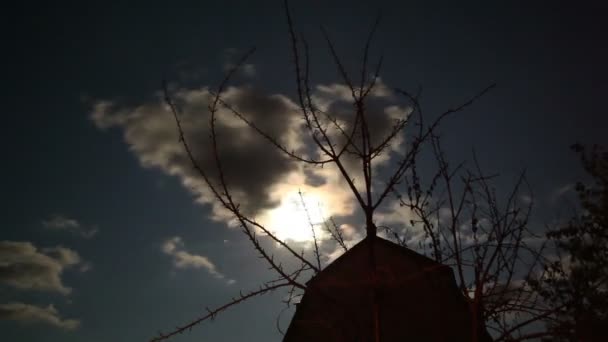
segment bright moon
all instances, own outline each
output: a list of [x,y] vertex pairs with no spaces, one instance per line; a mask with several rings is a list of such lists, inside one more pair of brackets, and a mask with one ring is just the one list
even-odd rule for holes
[[319,196],[308,194],[303,194],[301,198],[297,192],[293,192],[283,197],[279,206],[269,212],[270,223],[269,228],[278,238],[284,241],[289,240],[296,242],[309,242],[313,241],[313,232],[311,226],[311,222],[318,241],[326,234],[322,227],[323,223],[326,218],[323,213],[323,202]]

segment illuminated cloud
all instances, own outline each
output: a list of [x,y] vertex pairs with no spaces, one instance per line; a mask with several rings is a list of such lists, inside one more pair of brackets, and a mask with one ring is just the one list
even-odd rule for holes
[[[185,187],[195,193],[198,202],[212,205],[213,219],[226,221],[229,217],[222,206],[216,201],[199,174],[193,167],[178,138],[178,134],[174,119],[165,104],[160,100],[131,109],[120,109],[103,101],[96,105],[91,117],[100,129],[119,125],[124,131],[124,138],[130,149],[137,157],[143,167],[160,169],[167,174],[177,176]],[[273,208],[278,204],[267,191],[271,186],[295,169],[295,165],[266,141],[257,137],[255,133],[226,110],[218,112],[217,123],[218,143],[225,176],[229,182],[236,199],[241,205],[242,210],[249,215],[254,215],[265,209]],[[208,105],[213,96],[206,89],[178,91],[175,95],[175,101],[180,104],[182,123],[195,160],[209,175],[210,180],[217,185],[219,181],[219,175],[215,166],[215,157],[211,149]],[[244,113],[272,136],[283,143],[290,137],[284,133],[292,130],[292,126],[297,125],[294,105],[282,95],[266,96],[246,88],[229,88],[223,98]]]
[[78,253],[70,249],[62,247],[56,247],[39,250],[30,242],[0,241],[0,282],[18,289],[57,292],[66,295],[70,293],[71,289],[65,286],[62,282],[61,277],[62,273],[65,269],[78,265],[85,268],[87,264],[83,263]]
[[[350,248],[359,242],[364,238],[364,230],[358,230],[350,224],[342,224],[338,227],[343,236],[346,247]],[[326,259],[324,260],[326,265],[331,263],[345,252],[343,248],[338,244],[332,244],[331,247],[333,249],[325,249],[323,255]]]
[[27,324],[34,323],[39,323],[48,325],[65,330],[74,330],[78,328],[80,324],[80,320],[70,319],[63,319],[59,314],[55,307],[51,304],[46,307],[42,307],[18,302],[12,302],[5,304],[0,304],[0,320],[11,320]]
[[[198,269],[203,268],[210,274],[219,279],[223,279],[224,275],[217,271],[216,267],[207,257],[190,253],[184,250],[184,243],[180,237],[176,236],[166,240],[161,247],[162,252],[173,257],[173,262],[175,267],[181,269],[189,269],[187,268]],[[229,280],[230,284],[234,283]]]
[[[224,174],[233,196],[243,213],[266,225],[280,237],[297,241],[310,234],[310,227],[305,224],[294,227],[293,220],[278,221],[276,216],[289,217],[286,207],[299,191],[319,201],[323,217],[349,217],[355,213],[357,205],[351,192],[339,171],[332,164],[321,168],[294,162],[225,108],[221,108],[216,115],[217,144]],[[99,101],[94,105],[90,117],[100,130],[115,127],[121,129],[127,145],[145,168],[158,168],[166,174],[178,177],[183,185],[195,194],[197,202],[211,206],[211,219],[231,224],[232,217],[214,197],[200,175],[194,168],[179,140],[178,131],[171,111],[159,95],[155,100],[132,107],[123,106],[109,101]],[[313,148],[297,105],[285,95],[279,94],[266,95],[249,86],[227,88],[222,95],[222,99],[240,112],[264,132],[291,151],[310,157],[316,157],[320,151]],[[180,111],[179,116],[187,142],[197,163],[207,174],[211,182],[218,187],[220,179],[210,137],[210,113],[208,107],[214,97],[207,88],[193,89],[178,89],[171,94]],[[408,117],[409,111],[406,106],[397,106],[389,88],[379,81],[376,90],[369,95],[368,112],[373,143],[379,143],[391,131],[396,119]],[[329,111],[347,128],[353,112],[349,91],[342,84],[319,85],[314,91],[313,99],[320,109]],[[359,162],[346,156],[343,161],[359,187],[363,185]],[[374,161],[379,165],[399,153],[403,138],[399,139]],[[340,142],[338,132],[328,132]]]

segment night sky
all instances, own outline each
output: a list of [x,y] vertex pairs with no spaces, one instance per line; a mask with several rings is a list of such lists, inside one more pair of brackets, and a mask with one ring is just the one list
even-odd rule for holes
[[[5,341],[143,341],[192,319],[244,290],[254,289],[272,276],[242,233],[226,226],[222,211],[209,203],[209,198],[179,147],[175,123],[159,97],[162,79],[169,79],[185,109],[193,143],[207,144],[206,121],[195,116],[205,102],[207,87],[216,88],[224,73],[250,46],[258,49],[234,79],[228,97],[267,130],[289,141],[296,90],[286,21],[281,1],[118,2],[113,1],[73,4],[28,3],[2,9],[3,132],[1,136],[5,162],[1,168],[0,305],[0,330]],[[357,74],[365,37],[379,11],[383,17],[370,53],[373,61],[383,54],[382,85],[414,90],[422,86],[422,105],[430,117],[463,102],[493,82],[498,86],[467,110],[447,119],[440,129],[450,161],[469,160],[474,149],[485,171],[501,174],[497,187],[506,189],[525,168],[536,199],[533,223],[541,226],[562,214],[560,200],[583,175],[576,158],[568,147],[574,142],[608,144],[606,101],[608,86],[607,6],[602,1],[569,3],[554,1],[531,5],[527,2],[383,1],[339,1],[292,1],[295,26],[307,37],[311,50],[312,80],[320,98],[339,111],[340,79],[318,27],[325,26],[347,68]],[[360,231],[363,226],[349,205],[353,201],[329,172],[305,175],[270,152],[267,143],[244,134],[230,136],[232,121],[223,122],[224,152],[235,189],[242,191],[246,210],[263,218],[303,188],[325,201],[328,212]],[[246,302],[174,341],[280,341],[276,320],[285,329],[293,312],[280,303],[285,293],[278,292]],[[280,258],[285,252],[268,242],[266,246]],[[211,161],[202,148],[196,151],[204,164]],[[283,230],[283,237],[297,236]]]

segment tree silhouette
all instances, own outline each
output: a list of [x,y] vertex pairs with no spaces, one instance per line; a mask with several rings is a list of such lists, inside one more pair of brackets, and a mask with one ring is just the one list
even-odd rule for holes
[[557,314],[549,323],[553,332],[557,337],[574,341],[602,341],[608,338],[605,327],[608,322],[608,152],[598,145],[588,148],[576,143],[572,148],[580,157],[584,170],[593,180],[592,185],[578,181],[575,189],[580,201],[580,211],[566,224],[546,234],[557,245],[558,258],[546,264],[546,272],[542,278],[532,280],[532,284],[539,290],[544,299],[557,309]]
[[[380,135],[372,129],[374,119],[369,108],[370,99],[379,89],[382,58],[370,67],[370,48],[380,20],[375,21],[364,45],[359,74],[356,80],[346,69],[327,31],[321,30],[334,64],[350,97],[351,113],[345,118],[323,108],[313,96],[309,48],[306,38],[297,34],[288,1],[284,1],[285,12],[293,61],[297,101],[309,145],[307,149],[296,151],[272,136],[224,97],[229,81],[255,50],[248,51],[219,84],[208,107],[211,147],[214,163],[212,172],[198,162],[191,150],[191,145],[181,121],[179,105],[173,100],[169,87],[165,85],[165,100],[174,116],[181,142],[193,166],[222,207],[230,213],[257,253],[276,274],[276,278],[263,283],[260,288],[233,298],[224,305],[207,311],[204,315],[167,333],[160,333],[151,341],[161,341],[189,330],[204,321],[213,319],[221,311],[255,297],[281,288],[287,291],[286,305],[291,305],[307,290],[306,280],[321,271],[323,266],[318,237],[309,215],[309,221],[314,239],[312,254],[293,247],[247,213],[231,189],[220,149],[221,142],[216,129],[217,117],[221,113],[230,113],[268,142],[268,149],[277,149],[292,161],[312,167],[330,168],[339,174],[354,198],[363,217],[366,239],[381,234],[400,244],[427,254],[438,262],[452,267],[456,275],[460,292],[469,304],[473,318],[474,341],[480,340],[477,326],[484,325],[497,340],[512,341],[529,339],[547,332],[529,330],[539,322],[555,314],[555,310],[524,282],[541,266],[543,247],[528,242],[539,239],[529,228],[528,221],[533,202],[524,172],[504,199],[497,197],[492,182],[497,175],[484,175],[475,157],[470,168],[464,162],[452,168],[442,148],[438,128],[443,120],[464,110],[493,88],[493,83],[459,105],[429,118],[423,111],[419,101],[420,91],[413,93],[397,88],[390,90],[408,104],[410,110],[394,120],[389,130]],[[390,200],[395,200],[402,207],[405,229],[377,224],[378,210]],[[340,227],[331,216],[324,223],[330,238],[344,251],[349,247]],[[259,239],[267,239],[283,247],[292,261],[278,261],[263,245]],[[436,164],[435,173],[422,172],[418,164],[423,153],[431,155]],[[377,166],[388,155],[391,161],[381,172]],[[423,232],[413,246],[411,239],[412,231]],[[373,244],[369,243],[369,256],[375,266]],[[294,269],[283,266],[294,262],[300,265]],[[219,183],[213,181],[210,172],[218,175]],[[390,149],[399,146],[399,154]],[[377,319],[371,323],[378,330]],[[302,206],[309,212],[302,197]]]

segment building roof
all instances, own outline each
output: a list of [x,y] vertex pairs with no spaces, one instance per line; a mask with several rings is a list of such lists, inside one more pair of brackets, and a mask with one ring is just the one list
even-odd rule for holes
[[[365,239],[350,249],[307,282],[307,289],[285,334],[284,341],[373,341],[373,305],[378,307],[381,341],[401,341],[405,340],[420,341],[472,341],[473,323],[468,304],[457,287],[451,268],[404,247],[379,237]],[[491,341],[484,328],[477,332],[484,337],[478,341]],[[371,276],[372,264],[369,253],[373,248],[375,276]]]

